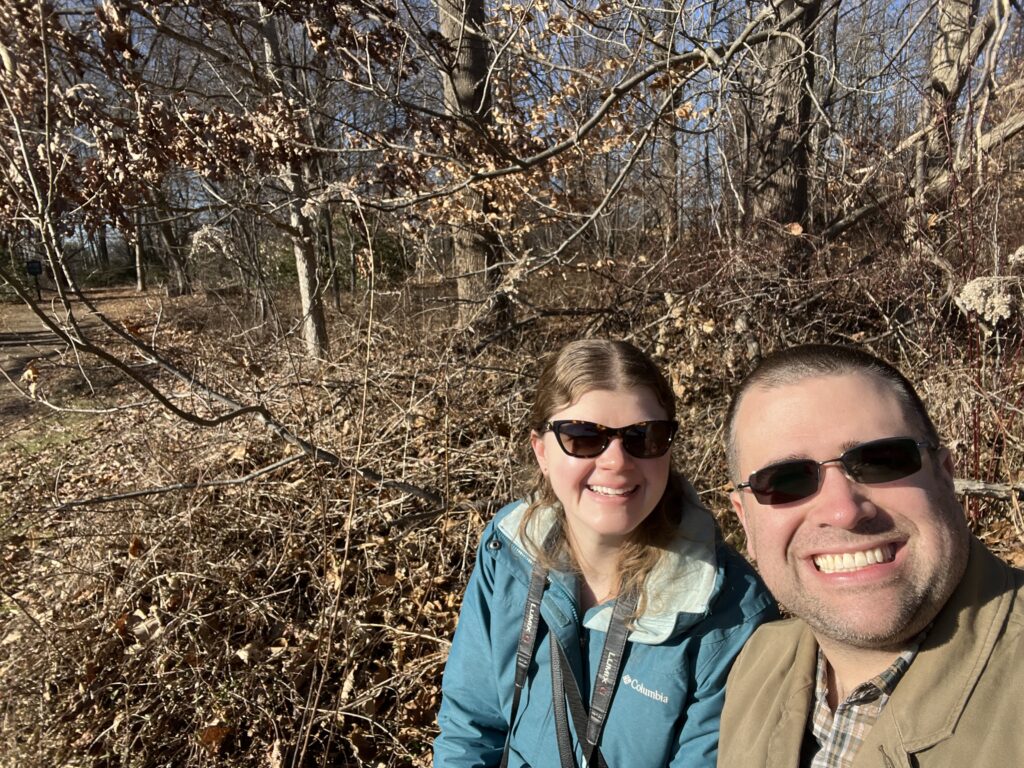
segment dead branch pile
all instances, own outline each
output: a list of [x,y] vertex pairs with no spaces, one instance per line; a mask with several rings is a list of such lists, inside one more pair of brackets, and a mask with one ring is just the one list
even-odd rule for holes
[[[587,291],[547,285],[522,298],[518,331],[455,334],[446,321],[398,299],[362,302],[332,327],[335,351],[330,364],[314,368],[281,342],[224,344],[219,308],[181,300],[161,326],[201,375],[260,403],[310,441],[344,458],[342,467],[286,458],[298,455],[255,422],[235,422],[211,431],[191,427],[149,406],[96,414],[51,414],[41,405],[4,435],[0,537],[0,766],[167,766],[428,765],[442,670],[479,531],[492,512],[521,490],[526,464],[524,421],[538,355],[575,335],[627,336],[658,355],[672,377],[684,426],[675,458],[701,489],[732,541],[742,544],[728,515],[719,423],[730,388],[762,350],[807,339],[862,343],[895,361],[917,381],[960,458],[963,478],[1018,483],[1024,456],[1019,325],[987,333],[943,300],[936,271],[914,264],[861,279],[851,273],[789,279],[738,264],[720,272],[668,270],[639,282],[627,269],[591,269]],[[67,406],[131,401],[132,394],[112,383],[94,395],[82,386],[72,361],[37,363],[38,394]],[[1022,561],[1020,502],[967,499],[976,529],[1007,559]],[[153,331],[151,315],[139,304],[124,317],[143,332]],[[103,371],[84,370],[97,382]]]

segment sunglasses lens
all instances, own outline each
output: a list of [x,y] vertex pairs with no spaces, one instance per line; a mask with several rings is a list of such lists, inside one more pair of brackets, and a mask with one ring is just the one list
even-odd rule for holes
[[871,442],[856,447],[844,454],[842,461],[851,477],[860,482],[871,484],[888,482],[908,477],[921,469],[922,465],[921,453],[916,441],[911,438],[895,438]]
[[596,425],[584,422],[569,422],[558,425],[555,431],[559,443],[565,452],[570,455],[581,458],[589,458],[597,456],[604,451],[608,444],[608,438]]
[[628,453],[637,458],[652,458],[662,456],[669,450],[675,431],[675,426],[673,422],[665,421],[655,421],[629,426],[622,435],[623,447]]
[[793,461],[782,463],[759,470],[750,477],[750,487],[756,498],[761,504],[784,504],[802,499],[814,494],[818,490],[819,470],[818,463],[811,461]]

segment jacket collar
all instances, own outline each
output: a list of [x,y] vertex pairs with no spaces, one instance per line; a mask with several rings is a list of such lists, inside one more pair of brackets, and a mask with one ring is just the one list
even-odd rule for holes
[[[682,518],[675,537],[666,548],[664,554],[647,578],[644,589],[647,600],[644,613],[639,617],[629,636],[630,641],[651,645],[661,644],[674,635],[690,627],[706,615],[718,590],[718,574],[716,550],[716,530],[713,516],[701,504],[692,486],[687,482],[685,486]],[[532,566],[534,561],[519,533],[520,523],[528,505],[522,501],[496,524],[499,530],[511,540]],[[532,542],[542,542],[556,521],[557,510],[545,506],[535,514],[527,527],[527,535]],[[613,608],[609,602],[589,612],[584,624],[588,629],[607,632]]]
[[907,752],[918,752],[934,745],[952,734],[1001,633],[1013,601],[1012,570],[996,557],[977,538],[972,537],[968,565],[962,580],[937,617],[918,654],[884,710],[883,717],[890,720],[898,732]]

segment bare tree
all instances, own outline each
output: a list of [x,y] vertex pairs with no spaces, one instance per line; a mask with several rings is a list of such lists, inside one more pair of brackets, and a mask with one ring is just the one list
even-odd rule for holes
[[805,225],[808,211],[810,146],[812,134],[812,95],[815,84],[815,29],[821,4],[818,0],[802,3],[791,0],[783,0],[775,5],[780,16],[788,16],[801,9],[799,22],[771,37],[757,53],[760,60],[755,72],[752,102],[746,123],[749,164],[744,184],[747,213],[755,221]]
[[[469,147],[485,143],[493,123],[491,105],[493,85],[490,81],[490,44],[484,32],[485,6],[483,0],[437,0],[440,31],[445,45],[439,56],[442,66],[445,111],[454,119],[455,130],[466,150],[464,159],[472,169],[473,158]],[[469,187],[459,193],[459,213],[453,222],[453,261],[456,270],[461,323],[468,324],[480,314],[480,305],[487,302],[498,282],[498,267],[502,250],[500,240],[489,220],[492,210],[488,195],[478,188]],[[507,308],[507,301],[495,296],[492,311]]]
[[[292,156],[281,165],[281,177],[288,196],[287,204],[289,229],[295,260],[303,322],[303,336],[308,354],[312,357],[327,357],[329,347],[321,284],[318,271],[318,261],[314,241],[314,223],[304,207],[309,199],[307,179],[307,165],[300,158]],[[296,67],[290,67],[291,77],[285,75],[282,47],[277,30],[279,20],[270,14],[264,14],[262,21],[267,74],[271,82],[284,94],[302,94],[297,86]]]

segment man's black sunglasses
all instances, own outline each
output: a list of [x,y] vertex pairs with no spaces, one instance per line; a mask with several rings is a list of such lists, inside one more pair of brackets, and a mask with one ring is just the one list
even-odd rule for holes
[[867,442],[849,449],[839,457],[819,462],[810,459],[783,461],[758,470],[749,476],[748,481],[737,485],[737,490],[749,487],[759,503],[776,505],[794,502],[811,496],[819,490],[822,479],[821,466],[839,462],[848,476],[858,483],[875,484],[888,482],[908,477],[922,468],[921,448],[935,449],[929,441],[918,441],[911,437],[891,437]]
[[593,458],[600,455],[615,437],[621,438],[623,449],[633,457],[642,459],[663,456],[669,449],[678,427],[677,421],[663,420],[644,421],[618,428],[613,428],[587,421],[573,420],[556,420],[545,423],[540,430],[553,432],[560,447],[567,455],[579,458]]

